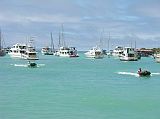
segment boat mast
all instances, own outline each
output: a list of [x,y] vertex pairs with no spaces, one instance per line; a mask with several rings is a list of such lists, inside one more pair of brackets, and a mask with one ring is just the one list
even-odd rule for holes
[[101,48],[102,50],[103,46],[103,40],[104,28],[100,35],[99,48]]
[[107,46],[108,48],[108,54],[109,52],[109,48],[110,36],[110,31],[109,33],[109,37],[107,45],[109,46]]
[[103,46],[102,45],[102,32],[100,38],[99,48],[103,49],[102,48]]
[[60,34],[61,34],[59,30],[59,40],[58,46],[60,49],[61,45],[61,35]]
[[64,34],[63,23],[62,25],[62,31],[61,36],[62,34],[61,38],[62,36],[62,44],[65,48],[66,44],[64,38]]
[[52,33],[51,31],[51,52],[55,51],[54,50],[54,46]]
[[136,39],[135,42],[135,50],[137,46],[136,45]]

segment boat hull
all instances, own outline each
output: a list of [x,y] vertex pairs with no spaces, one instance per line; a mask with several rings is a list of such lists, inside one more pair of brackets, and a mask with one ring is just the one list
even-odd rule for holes
[[120,60],[123,61],[138,61],[138,58],[134,57],[120,57]]

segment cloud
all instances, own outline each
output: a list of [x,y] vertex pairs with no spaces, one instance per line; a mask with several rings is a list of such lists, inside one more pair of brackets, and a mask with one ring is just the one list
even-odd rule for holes
[[[149,41],[154,43],[155,40],[158,41],[160,28],[160,14],[158,13],[160,10],[159,6],[160,2],[157,0],[133,0],[135,1],[127,0],[91,0],[0,0],[0,24],[5,33],[6,32],[8,43],[16,42],[16,39],[18,39],[18,35],[26,37],[28,35],[37,35],[38,40],[37,45],[42,46],[45,41],[44,39],[49,39],[48,34],[53,30],[55,39],[59,38],[58,37],[58,33],[60,29],[61,23],[64,23],[65,35],[70,45],[73,43],[73,45],[78,46],[83,49],[88,49],[91,45],[95,45],[99,38],[103,28],[105,31],[105,39],[107,39],[109,32],[112,34],[113,42],[117,43],[121,43],[128,44],[127,41],[136,38],[140,41]],[[131,35],[129,34],[135,34],[136,37]]]

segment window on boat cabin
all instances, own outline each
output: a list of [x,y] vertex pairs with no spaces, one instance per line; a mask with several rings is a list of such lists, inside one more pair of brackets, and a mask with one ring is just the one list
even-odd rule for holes
[[128,54],[128,57],[134,57],[134,54]]
[[24,53],[24,51],[20,51],[20,53]]
[[70,54],[73,55],[73,51],[71,51]]
[[36,53],[29,53],[29,55],[36,55]]

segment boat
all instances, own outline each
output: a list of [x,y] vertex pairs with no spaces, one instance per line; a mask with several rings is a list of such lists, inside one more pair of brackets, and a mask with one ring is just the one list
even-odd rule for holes
[[38,55],[37,54],[39,53],[37,53],[35,48],[33,44],[34,41],[32,39],[30,40],[29,41],[27,45],[24,53],[22,53],[22,57],[21,55],[22,59],[31,60],[39,60]]
[[156,53],[158,54],[154,54],[155,61],[158,63],[160,63],[160,53]]
[[56,56],[65,57],[79,57],[79,56],[77,52],[76,47],[60,47],[58,51],[56,52]]
[[17,44],[13,45],[12,49],[11,47],[8,53],[10,56],[10,57],[14,58],[18,58],[22,59],[22,53],[23,55],[26,51],[26,49],[27,45],[25,44],[19,43],[15,43]]
[[59,41],[58,48],[59,46],[58,50],[54,53],[55,56],[64,57],[79,57],[79,55],[78,55],[76,47],[68,47],[65,42],[64,38],[63,29],[63,24],[62,26],[62,31],[63,32],[59,33]]
[[6,54],[6,52],[4,48],[3,50],[2,42],[2,38],[1,29],[0,31],[0,57],[7,55]]
[[85,53],[86,57],[91,58],[100,59],[104,57],[104,55],[103,50],[98,47],[94,47]]
[[106,53],[106,50],[102,49],[103,45],[103,40],[102,42],[103,38],[103,37],[102,32],[99,40],[99,43],[94,47],[93,47],[88,51],[85,53],[84,53],[86,57],[91,58],[97,59],[101,59],[105,57],[104,56],[108,53]]
[[33,41],[34,40],[30,40],[29,43],[30,44],[25,44],[17,43],[14,45],[13,46],[10,50],[8,54],[11,56],[9,57],[21,59],[32,60],[38,60],[39,59],[37,55],[37,53],[34,46],[31,45]]
[[53,53],[51,49],[51,47],[50,49],[47,45],[46,47],[43,47],[41,51],[42,55],[53,55]]
[[27,66],[31,68],[36,68],[37,66],[38,65],[34,62],[31,62],[29,61]]
[[117,47],[112,51],[112,56],[119,57],[121,57],[124,51],[123,47],[119,46],[115,46]]
[[42,48],[41,51],[42,55],[53,55],[54,53],[54,47],[52,34],[51,32],[51,47],[49,47],[47,46]]
[[138,60],[138,56],[137,53],[136,53],[134,48],[129,47],[125,47],[121,57],[120,58],[121,61],[137,61]]

